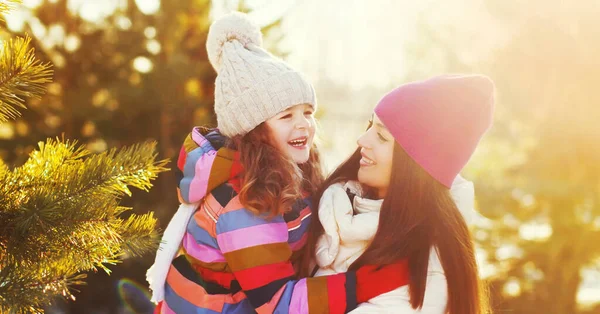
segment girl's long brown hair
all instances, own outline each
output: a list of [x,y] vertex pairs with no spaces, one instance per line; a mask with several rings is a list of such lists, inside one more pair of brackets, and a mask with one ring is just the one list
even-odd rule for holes
[[[364,265],[384,265],[393,263],[404,258],[408,258],[410,270],[410,282],[409,286],[410,302],[414,309],[422,307],[424,299],[430,249],[437,248],[447,281],[448,300],[447,313],[454,314],[477,314],[489,312],[483,288],[479,279],[473,244],[469,230],[463,217],[450,195],[449,189],[433,178],[411,158],[395,143],[391,178],[389,187],[381,208],[378,229],[372,241],[364,253],[350,266],[349,270],[355,270]],[[317,239],[323,232],[323,228],[318,218],[319,199],[327,187],[337,182],[352,180],[356,180],[361,156],[359,148],[331,174],[315,197],[315,204],[303,266],[304,275],[308,275],[308,266],[311,260],[315,260],[315,248]]]
[[233,145],[240,153],[240,162],[244,170],[239,194],[240,202],[248,209],[258,214],[267,214],[267,216],[274,216],[285,213],[291,209],[293,204],[307,193],[314,194],[323,181],[323,176],[320,159],[320,154],[315,144],[312,145],[308,161],[299,165],[279,151],[274,145],[270,130],[266,124],[262,123],[245,135],[233,138]]

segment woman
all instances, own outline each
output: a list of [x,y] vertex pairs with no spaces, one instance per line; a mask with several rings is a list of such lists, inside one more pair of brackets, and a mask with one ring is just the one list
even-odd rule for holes
[[452,76],[446,75],[401,86],[383,97],[376,107],[368,131],[358,139],[359,149],[328,178],[318,196],[318,217],[313,218],[312,230],[307,249],[318,268],[316,275],[325,275],[354,270],[366,264],[385,265],[404,259],[408,260],[410,283],[360,305],[351,313],[428,313],[473,314],[487,312],[478,275],[472,241],[466,221],[456,204],[468,210],[473,208],[473,189],[471,183],[461,178],[459,173],[471,156],[482,136],[492,123],[494,85],[487,77],[473,75],[467,76]]

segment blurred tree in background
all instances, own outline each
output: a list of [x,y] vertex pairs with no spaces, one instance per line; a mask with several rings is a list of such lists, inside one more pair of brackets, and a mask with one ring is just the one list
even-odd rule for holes
[[[496,299],[501,300],[500,294],[509,295],[497,306],[521,313],[546,313],[569,314],[578,312],[577,295],[586,287],[585,268],[600,268],[600,246],[594,239],[600,238],[600,129],[597,122],[600,117],[600,95],[597,90],[600,79],[600,28],[596,27],[600,7],[597,1],[566,2],[556,6],[546,6],[544,1],[529,1],[524,7],[510,6],[507,2],[491,1],[490,12],[505,12],[501,17],[517,25],[518,29],[508,43],[491,56],[488,66],[501,92],[499,96],[498,123],[492,135],[496,142],[493,152],[497,157],[487,161],[490,175],[482,176],[477,184],[480,207],[486,216],[492,218],[492,224],[480,233],[490,261],[498,268],[499,274],[494,282]],[[523,11],[537,12],[533,17]]]
[[[128,186],[133,186],[147,191],[151,186],[150,181],[163,171],[167,161],[156,161],[155,143],[138,144],[119,151],[112,150],[95,155],[83,147],[77,147],[76,142],[48,140],[39,144],[39,149],[32,152],[24,164],[13,169],[0,160],[0,312],[21,313],[38,313],[57,296],[72,298],[72,285],[83,283],[84,271],[103,269],[109,272],[105,264],[114,264],[125,256],[135,256],[154,251],[158,242],[155,219],[152,214],[123,216],[130,208],[119,206],[122,194],[132,195]],[[51,65],[38,61],[29,45],[30,37],[4,40],[0,58],[0,123],[19,117],[21,110],[26,109],[25,100],[41,96],[52,75]],[[18,1],[0,2],[0,13],[6,13]]]
[[483,269],[491,284],[492,304],[496,312],[569,314],[578,313],[600,313],[600,305],[586,305],[586,299],[597,299],[598,279],[600,264],[600,246],[596,241],[600,236],[600,95],[597,91],[600,83],[600,30],[598,26],[599,2],[592,0],[568,2],[486,0],[485,8],[498,22],[505,37],[492,32],[483,37],[497,45],[485,60],[468,61],[474,45],[463,44],[472,39],[449,29],[433,30],[424,23],[421,27],[422,36],[409,50],[416,64],[409,73],[409,78],[420,78],[432,74],[428,68],[422,70],[421,66],[431,64],[428,57],[442,55],[436,59],[440,65],[434,72],[478,72],[490,75],[496,83],[498,92],[495,124],[467,169],[468,177],[475,179],[478,208],[487,219],[482,219],[474,233],[486,263]]
[[[44,98],[28,101],[29,110],[16,120],[0,126],[0,155],[11,166],[21,166],[40,138],[60,136],[77,140],[92,152],[103,152],[110,149],[149,140],[157,140],[160,158],[174,158],[178,153],[182,140],[194,125],[216,125],[213,112],[213,87],[216,74],[209,63],[206,54],[205,44],[213,3],[209,0],[164,1],[154,0],[118,0],[96,1],[66,0],[29,1],[14,15],[6,16],[6,22],[12,33],[3,36],[30,34],[38,59],[54,64],[54,78]],[[80,286],[76,302],[57,306],[56,310],[77,313],[91,310],[114,313],[123,309],[116,282],[120,277],[145,287],[145,271],[154,260],[150,253],[145,259],[127,259],[118,267],[111,267],[113,273],[110,278],[101,273],[89,275],[87,286]],[[154,211],[160,223],[166,224],[177,207],[176,182],[171,172],[166,172],[156,182],[156,186],[149,194],[135,195],[125,203],[139,214]],[[277,18],[264,28],[267,48],[272,49],[281,35],[277,30],[281,19]],[[249,10],[244,1],[217,1],[228,9]]]

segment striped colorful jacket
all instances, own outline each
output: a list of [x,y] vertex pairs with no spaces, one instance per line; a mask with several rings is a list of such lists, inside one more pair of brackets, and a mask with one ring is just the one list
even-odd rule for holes
[[352,273],[296,280],[293,264],[306,241],[311,215],[310,201],[308,197],[297,201],[287,214],[269,219],[253,214],[239,202],[239,176],[242,171],[237,152],[224,146],[224,138],[217,131],[203,128],[195,128],[184,142],[178,162],[181,176],[178,192],[180,201],[190,203],[201,201],[200,205],[189,222],[182,243],[180,253],[172,262],[165,285],[165,297],[158,310],[163,313],[346,313],[356,307],[356,278]]

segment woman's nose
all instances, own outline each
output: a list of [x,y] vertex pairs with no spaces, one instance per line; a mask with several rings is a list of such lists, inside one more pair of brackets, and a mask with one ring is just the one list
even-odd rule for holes
[[364,133],[357,139],[357,145],[361,147],[362,148],[370,148],[368,144],[367,135],[368,135],[368,131]]

